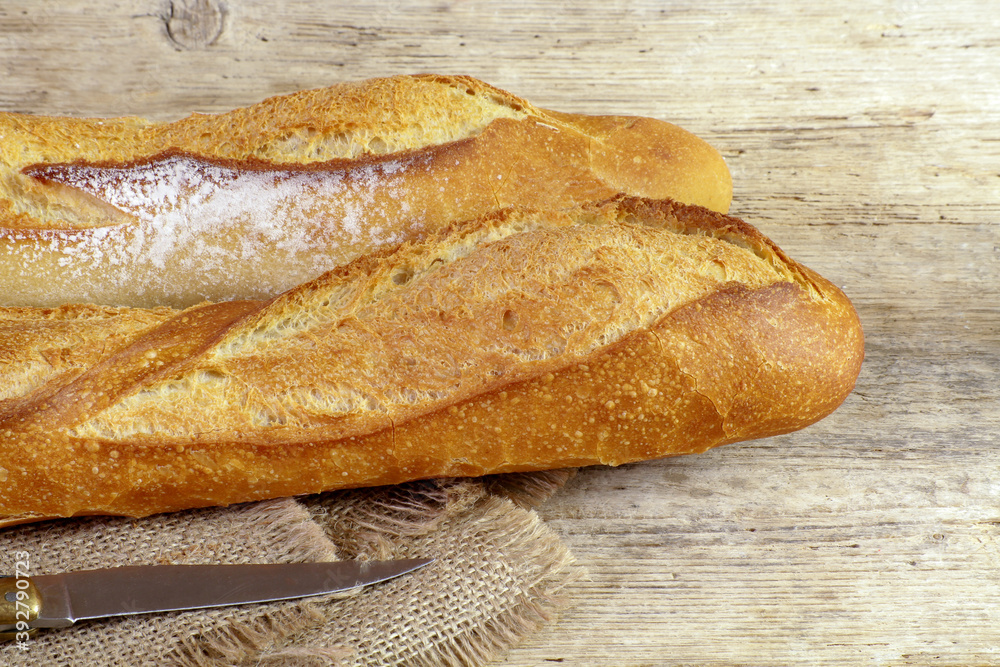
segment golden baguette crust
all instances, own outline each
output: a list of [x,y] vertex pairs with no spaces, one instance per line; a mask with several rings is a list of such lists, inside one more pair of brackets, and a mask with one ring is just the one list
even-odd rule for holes
[[135,118],[71,119],[0,113],[0,290],[3,305],[53,307],[75,302],[144,307],[185,307],[206,300],[266,299],[379,247],[393,247],[452,223],[514,205],[544,208],[567,207],[623,193],[654,198],[671,198],[725,212],[732,196],[731,176],[721,156],[705,142],[670,123],[639,117],[581,115],[551,112],[472,78],[428,75],[384,78],[285,95],[218,115],[197,114],[174,122],[156,123]]
[[622,196],[568,211],[507,210],[462,223],[389,251],[373,253],[269,300],[206,304],[179,311],[69,306],[53,309],[0,309],[0,450],[4,488],[0,510],[11,521],[99,513],[134,515],[423,478],[629,462],[691,452],[802,428],[832,412],[852,390],[863,355],[863,335],[854,308],[837,287],[793,261],[749,224],[699,207]]

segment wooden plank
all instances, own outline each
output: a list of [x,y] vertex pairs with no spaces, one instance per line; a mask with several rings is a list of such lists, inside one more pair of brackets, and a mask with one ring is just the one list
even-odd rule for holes
[[566,592],[576,606],[507,655],[506,665],[843,664],[995,664],[1000,661],[997,563],[1000,558],[1000,449],[1000,76],[1000,5],[967,0],[945,3],[839,0],[823,3],[622,0],[582,1],[563,6],[532,0],[499,4],[452,1],[319,3],[307,0],[62,1],[6,0],[0,7],[0,109],[74,115],[138,114],[161,119],[222,110],[282,92],[382,74],[425,71],[473,74],[543,105],[567,111],[632,113],[669,119],[711,140],[729,161],[735,184],[734,212],[757,225],[793,255],[843,286],[856,302],[867,332],[867,358],[857,390],[838,413],[806,431],[682,459],[583,472],[540,511],[592,573],[590,580]]

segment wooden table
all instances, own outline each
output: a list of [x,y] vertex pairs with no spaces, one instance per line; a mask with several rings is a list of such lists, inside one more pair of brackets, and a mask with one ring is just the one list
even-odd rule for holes
[[568,592],[577,605],[508,655],[506,665],[843,664],[1000,664],[1000,162],[1000,4],[973,0],[942,3],[833,0],[821,4],[724,0],[529,2],[343,2],[247,0],[4,0],[0,5],[0,109],[49,114],[138,114],[161,119],[247,104],[276,93],[383,74],[426,71],[472,74],[546,106],[567,111],[641,114],[671,120],[705,137],[725,154],[736,182],[733,212],[755,224],[797,258],[841,285],[857,305],[867,332],[867,359],[856,391],[836,414],[805,431],[681,459],[583,472],[540,511],[591,572],[591,579]]

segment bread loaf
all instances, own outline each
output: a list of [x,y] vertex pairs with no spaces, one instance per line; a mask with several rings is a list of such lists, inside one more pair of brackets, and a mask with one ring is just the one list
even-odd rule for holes
[[97,513],[132,515],[440,476],[472,475],[654,459],[799,429],[832,412],[852,390],[863,355],[862,333],[855,311],[839,288],[792,260],[750,225],[699,206],[620,196],[568,209],[509,208],[440,229],[391,249],[376,250],[267,300],[234,300],[174,309],[84,305],[0,309],[0,514],[13,521]]
[[557,209],[607,198],[619,193],[677,200],[726,212],[731,198],[731,178],[722,157],[704,141],[668,123],[646,118],[574,115],[546,110],[468,77],[400,76],[281,96],[221,115],[195,115],[175,122],[155,123],[134,118],[74,119],[0,114],[0,305],[42,307],[79,303],[151,308],[159,306],[184,307],[206,300],[267,299],[368,252],[418,238],[458,220],[469,219],[512,205]]

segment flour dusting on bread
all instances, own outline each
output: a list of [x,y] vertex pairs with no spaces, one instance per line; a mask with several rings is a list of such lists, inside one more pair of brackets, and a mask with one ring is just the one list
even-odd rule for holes
[[597,117],[549,112],[468,77],[390,77],[278,97],[218,115],[196,114],[169,124],[134,119],[62,119],[0,113],[0,212],[0,305],[42,307],[79,303],[141,307],[185,307],[207,300],[266,299],[377,248],[417,239],[434,230],[513,205],[562,209],[624,193],[702,204],[724,211],[732,194],[729,173],[719,153],[693,135],[662,121],[613,116]]
[[[333,267],[337,256],[321,252],[324,247],[360,245],[376,248],[401,242],[401,234],[367,222],[393,213],[410,214],[404,185],[407,173],[420,159],[381,161],[346,168],[302,171],[209,163],[187,155],[170,155],[127,166],[65,165],[33,168],[30,174],[43,181],[56,181],[102,199],[128,217],[129,224],[83,231],[60,238],[38,239],[59,254],[58,263],[74,281],[86,281],[95,264],[106,262],[117,268],[107,277],[114,283],[134,282],[139,275],[151,280],[177,271],[215,274],[212,268],[236,262],[260,264],[263,256],[277,251],[291,258],[312,257],[310,270],[318,274]],[[399,202],[397,211],[387,211],[384,202]],[[224,276],[212,276],[224,283]],[[170,286],[163,286],[168,298]]]

